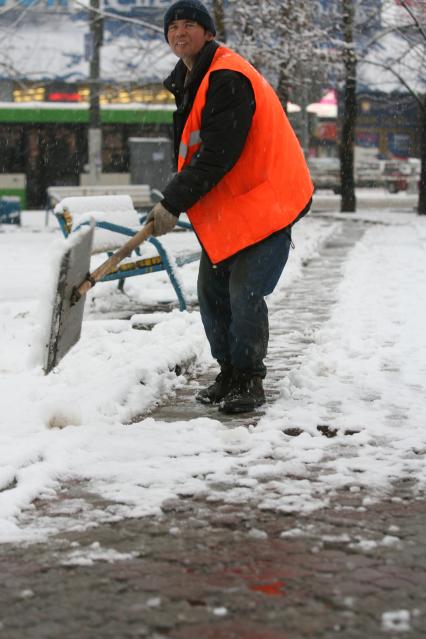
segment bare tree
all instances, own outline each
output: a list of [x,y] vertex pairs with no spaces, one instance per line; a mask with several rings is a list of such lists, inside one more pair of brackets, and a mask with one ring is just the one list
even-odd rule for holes
[[420,179],[419,198],[418,202],[417,211],[419,215],[426,215],[426,94],[423,98],[422,111],[423,118],[422,119],[421,148],[421,168]]
[[227,36],[225,22],[225,11],[224,0],[212,0],[212,4],[213,14],[214,19],[217,33],[217,39],[222,42],[226,42]]
[[[135,79],[138,75],[153,81],[162,79],[162,72],[156,74],[156,63],[170,52],[164,40],[162,25],[150,18],[130,17],[123,8],[123,14],[90,7],[90,0],[69,0],[67,6],[50,6],[45,2],[26,3],[28,5],[12,4],[0,10],[0,76],[17,81],[30,81],[35,78],[42,84],[58,78],[58,74],[63,74],[80,80],[88,76],[89,66],[84,67],[84,36],[89,33],[89,27],[93,13],[104,19],[105,25],[105,34],[100,73],[101,77],[119,79],[124,82]],[[58,48],[58,33],[64,36]],[[111,32],[111,24],[117,25]]]
[[356,113],[357,109],[356,100],[356,80],[357,60],[355,48],[354,29],[355,18],[353,0],[342,0],[343,61],[344,71],[344,84],[342,102],[343,109],[342,120],[340,148],[341,188],[341,212],[354,212],[356,208],[354,166],[354,156]]
[[321,4],[316,0],[304,4],[297,0],[230,0],[228,13],[229,37],[233,46],[264,74],[275,88],[284,108],[291,97],[294,101],[296,93],[306,89],[314,78],[324,77],[326,49],[320,46],[324,39],[322,30],[317,20]]
[[385,0],[383,4],[383,11],[386,16],[381,30],[375,34],[371,41],[366,43],[363,59],[363,63],[376,68],[383,77],[382,82],[391,81],[412,96],[417,103],[420,115],[419,141],[421,163],[419,196],[417,210],[419,215],[426,215],[426,80],[424,72],[426,65],[426,2],[422,0],[399,0],[398,6],[389,0]]

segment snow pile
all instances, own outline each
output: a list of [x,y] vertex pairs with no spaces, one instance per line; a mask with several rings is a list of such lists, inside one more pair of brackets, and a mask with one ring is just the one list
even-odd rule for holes
[[400,610],[396,611],[387,611],[382,614],[382,631],[386,632],[399,633],[406,633],[411,631],[411,611],[405,610]]
[[[274,493],[264,499],[263,506],[299,511],[301,498],[305,500],[305,510],[316,504],[315,493],[330,497],[336,489],[361,487],[365,492],[364,504],[371,503],[376,490],[391,492],[393,482],[402,477],[413,477],[424,487],[426,480],[424,457],[426,450],[426,411],[424,401],[426,390],[426,336],[422,326],[426,305],[426,291],[424,285],[426,274],[425,247],[418,233],[419,223],[396,227],[372,226],[351,253],[339,291],[339,298],[331,317],[318,332],[314,343],[303,352],[301,365],[282,382],[282,397],[273,405],[258,426],[254,435],[260,442],[276,440],[269,453],[274,460],[269,470],[271,480],[287,475],[291,477],[281,486],[274,486]],[[304,432],[298,437],[284,437],[281,432],[284,427],[301,427]],[[322,424],[338,431],[334,439],[323,438],[317,428]],[[250,474],[262,467],[265,450],[261,452],[256,467],[254,454],[250,460]]]
[[[68,214],[72,217],[72,228],[75,230],[90,223],[92,219],[97,223],[106,223],[120,226],[129,231],[137,231],[140,226],[140,216],[134,207],[131,197],[127,195],[109,195],[105,196],[98,196],[66,197],[56,205],[54,211],[55,215]],[[130,238],[121,232],[113,232],[108,229],[97,227],[94,235],[93,252],[114,251]]]
[[[88,196],[80,197],[74,196],[65,198],[55,206],[54,213],[56,214],[68,211],[73,217],[77,215],[106,215],[115,216],[108,221],[117,222],[117,215],[120,218],[127,215],[137,214],[134,208],[132,200],[129,195],[108,195],[106,196]],[[132,216],[133,224],[138,223],[138,218]],[[126,217],[123,223],[128,223]]]
[[[164,500],[196,494],[285,511],[307,513],[326,503],[335,490],[344,487],[363,492],[365,505],[402,477],[410,477],[424,487],[426,439],[424,398],[426,389],[425,334],[422,323],[426,308],[425,277],[425,224],[408,213],[394,225],[391,216],[381,215],[385,225],[372,224],[350,254],[332,314],[301,352],[300,363],[281,383],[281,397],[270,407],[256,428],[230,428],[217,421],[215,409],[206,409],[206,418],[162,423],[144,414],[187,381],[185,370],[202,370],[212,364],[198,312],[171,312],[140,316],[154,327],[149,331],[132,329],[136,301],[171,301],[174,294],[164,272],[136,278],[126,286],[127,296],[117,292],[114,283],[100,285],[87,301],[87,316],[80,341],[48,377],[28,359],[37,326],[37,302],[51,267],[47,249],[54,239],[48,228],[34,234],[24,221],[23,229],[0,234],[0,266],[3,276],[0,287],[0,382],[2,405],[0,420],[0,541],[18,541],[56,532],[60,520],[22,526],[22,514],[36,497],[51,497],[66,480],[87,480],[90,490],[113,502],[104,516],[118,518],[158,513]],[[270,300],[271,314],[285,306],[286,288],[301,276],[306,262],[318,253],[321,243],[343,222],[309,217],[296,226],[293,239],[296,245],[282,280]],[[189,295],[195,297],[197,263],[179,269]],[[171,233],[169,246],[190,245],[189,233]],[[338,432],[334,438],[324,437],[316,426],[326,424]],[[110,319],[107,314],[124,312],[126,305],[131,310],[125,319]],[[290,427],[298,427],[302,434],[293,438],[284,432]],[[81,523],[86,525],[97,516],[82,512]],[[92,560],[109,560],[107,555],[94,553]],[[176,364],[185,372],[176,376]],[[283,349],[289,336],[282,334]],[[77,555],[70,560],[86,560]]]
[[93,542],[90,546],[81,548],[77,542],[75,542],[76,549],[69,551],[65,559],[61,563],[66,566],[90,566],[97,562],[113,563],[117,561],[124,561],[129,560],[137,556],[137,553],[121,553],[111,548],[103,548],[99,542]]

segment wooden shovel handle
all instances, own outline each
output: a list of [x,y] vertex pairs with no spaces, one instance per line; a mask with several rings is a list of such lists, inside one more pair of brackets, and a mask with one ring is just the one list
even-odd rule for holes
[[93,287],[103,277],[115,269],[115,268],[122,260],[128,256],[153,233],[154,226],[154,222],[152,221],[145,225],[127,242],[110,257],[91,273],[87,277],[72,293],[72,301],[75,303]]

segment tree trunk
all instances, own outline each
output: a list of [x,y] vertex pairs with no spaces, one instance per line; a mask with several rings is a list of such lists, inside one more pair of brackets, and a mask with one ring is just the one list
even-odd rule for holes
[[356,117],[356,54],[354,48],[353,30],[354,26],[354,10],[352,0],[343,0],[343,20],[345,83],[342,103],[343,109],[343,117],[341,133],[340,153],[341,171],[341,212],[355,212],[356,208],[354,168],[354,152]]
[[287,107],[289,100],[289,90],[290,88],[289,84],[289,80],[285,65],[281,63],[280,68],[278,82],[276,92],[281,103],[285,111],[287,112]]
[[417,211],[419,215],[426,215],[426,94],[423,101],[423,111],[422,124],[421,143],[420,148],[421,166],[420,181],[419,194],[418,207]]
[[100,0],[90,0],[90,29],[91,41],[90,74],[90,91],[89,114],[88,147],[88,159],[90,180],[90,184],[98,184],[100,181],[100,176],[102,169],[102,138],[101,123],[100,100],[100,51],[102,43],[103,33],[103,22],[102,18],[99,14]]
[[225,44],[226,41],[225,15],[224,0],[212,0],[213,15],[215,23],[217,33],[216,38]]

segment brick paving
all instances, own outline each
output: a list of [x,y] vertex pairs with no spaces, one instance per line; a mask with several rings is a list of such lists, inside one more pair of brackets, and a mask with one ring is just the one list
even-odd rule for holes
[[[424,638],[426,611],[426,503],[412,498],[411,491],[402,485],[395,491],[398,495],[370,508],[360,510],[359,497],[340,493],[330,507],[306,516],[257,511],[249,506],[243,507],[192,499],[172,500],[164,505],[162,516],[104,524],[93,530],[66,532],[52,538],[49,543],[20,547],[4,544],[0,560],[0,637],[7,639],[144,637],[152,639],[200,639],[205,637],[247,639],[309,639],[403,637]],[[86,493],[83,486],[75,485],[65,489],[58,497],[63,500],[82,498],[97,507],[103,504],[97,497]],[[93,559],[98,551],[115,550],[115,560]],[[50,502],[39,504],[39,514],[49,515]],[[383,538],[398,535],[398,545],[383,544]],[[361,535],[365,546],[356,543]]]
[[[340,490],[326,507],[305,515],[258,509],[254,503],[225,504],[227,485],[215,486],[214,497],[181,497],[163,503],[161,516],[102,522],[101,517],[95,527],[77,525],[83,518],[90,523],[91,513],[104,513],[109,503],[90,492],[84,482],[65,485],[55,499],[36,502],[34,511],[26,513],[27,523],[42,521],[55,527],[61,519],[61,531],[46,542],[19,546],[3,544],[0,554],[0,639],[94,638],[207,639],[363,639],[395,638],[423,639],[426,635],[426,502],[409,481],[399,481],[379,503],[365,507],[362,493]],[[363,224],[343,221],[334,237],[325,243],[318,256],[306,265],[305,273],[288,292],[285,310],[276,304],[271,310],[271,346],[268,359],[269,373],[267,391],[270,403],[276,395],[279,378],[296,365],[310,339],[302,329],[309,323],[312,335],[328,318],[347,253],[363,233]],[[175,400],[157,408],[153,417],[172,421],[205,415],[205,409],[192,400],[199,384],[208,383],[214,374],[212,370],[200,380],[191,380]],[[247,417],[231,417],[215,412],[214,416],[231,428],[247,423]],[[277,338],[292,326],[284,359]],[[71,514],[75,503],[84,504],[80,513]]]

